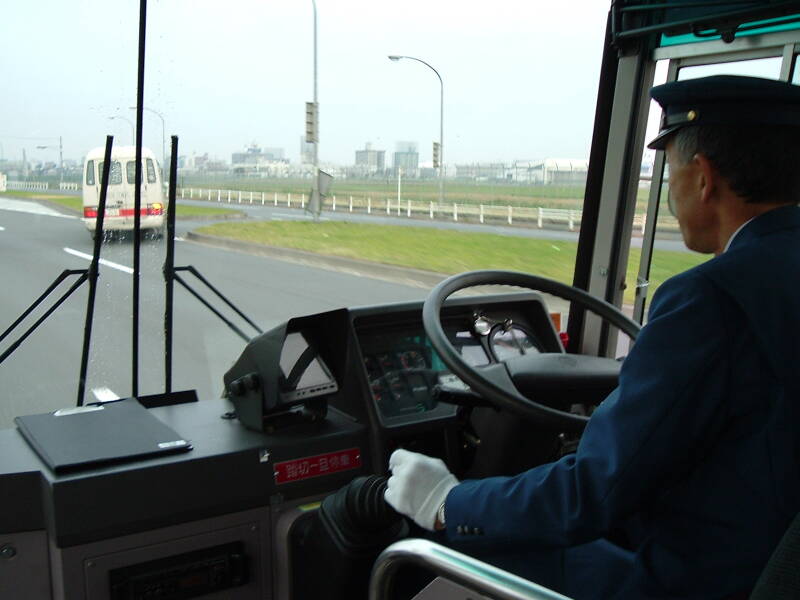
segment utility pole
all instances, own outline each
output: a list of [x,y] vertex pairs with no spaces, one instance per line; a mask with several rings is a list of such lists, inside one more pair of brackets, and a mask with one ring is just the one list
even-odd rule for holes
[[319,168],[318,145],[319,141],[318,120],[318,85],[317,18],[316,1],[312,0],[313,14],[313,97],[314,131],[315,136],[313,140],[314,149],[313,154],[312,197],[312,211],[315,220],[319,219],[322,200],[320,196],[319,183]]
[[402,167],[398,165],[398,169],[397,190],[397,201],[398,211],[400,210],[401,196],[401,183]]
[[63,149],[62,136],[59,136],[59,163],[60,179],[60,183],[63,183],[64,179],[64,170],[63,153]]

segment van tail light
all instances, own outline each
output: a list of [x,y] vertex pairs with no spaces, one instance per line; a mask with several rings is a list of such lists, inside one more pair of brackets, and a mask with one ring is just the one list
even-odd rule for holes
[[152,203],[147,205],[147,215],[155,216],[159,215],[163,215],[163,203]]
[[85,206],[83,209],[83,214],[84,218],[96,218],[98,213],[97,211],[97,207],[95,206]]
[[561,332],[558,334],[561,342],[564,349],[567,350],[569,345],[569,336],[567,332]]

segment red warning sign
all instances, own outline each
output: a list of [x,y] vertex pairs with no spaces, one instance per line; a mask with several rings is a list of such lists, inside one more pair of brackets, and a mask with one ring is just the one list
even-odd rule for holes
[[342,471],[360,468],[361,464],[360,448],[350,448],[342,450],[314,456],[295,459],[275,464],[274,475],[276,484],[289,483]]

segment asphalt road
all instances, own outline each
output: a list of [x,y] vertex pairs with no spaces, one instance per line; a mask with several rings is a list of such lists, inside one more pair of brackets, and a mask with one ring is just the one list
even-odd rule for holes
[[[425,289],[183,241],[183,233],[198,223],[180,221],[177,234],[175,265],[193,265],[265,331],[292,316],[351,306],[425,298]],[[86,269],[93,245],[81,221],[36,204],[0,198],[0,280],[5,288],[0,296],[0,330],[4,331],[65,269]],[[0,427],[13,426],[13,416],[50,411],[76,404],[89,284],[82,285],[21,346],[0,365]],[[101,257],[108,262],[100,268],[85,401],[114,396],[124,397],[131,394],[132,318],[132,241],[120,240],[104,244]],[[223,374],[240,353],[245,343],[185,290],[175,286],[173,390],[196,389],[201,399],[221,395]],[[139,394],[159,393],[164,386],[163,343],[164,287],[162,272],[165,246],[163,241],[144,241],[141,246]],[[43,311],[38,311],[0,344],[1,354]],[[58,295],[68,290],[68,282],[58,287]],[[256,333],[234,318],[248,334]],[[204,289],[187,276],[194,287]]]

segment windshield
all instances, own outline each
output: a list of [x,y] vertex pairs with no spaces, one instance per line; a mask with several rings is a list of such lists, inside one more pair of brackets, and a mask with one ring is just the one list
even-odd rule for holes
[[[164,388],[164,205],[173,134],[178,135],[176,265],[193,267],[264,331],[294,316],[344,307],[421,299],[445,275],[473,269],[510,269],[572,282],[584,199],[608,2],[542,3],[510,0],[492,3],[408,1],[398,6],[358,0],[270,3],[245,1],[148,1],[142,114],[143,168],[140,307],[137,356],[139,394],[155,394]],[[8,179],[0,197],[4,330],[38,298],[64,269],[85,270],[92,252],[106,134],[123,150],[111,163],[108,205],[86,383],[86,403],[132,394],[132,237],[140,2],[88,0],[80,3],[46,1],[14,4],[4,15],[5,81],[17,83],[0,97],[0,170]],[[75,404],[88,298],[85,283],[0,363],[0,426],[9,426],[15,417]],[[223,374],[242,351],[243,340],[180,284],[175,289],[172,388],[197,390],[200,399],[221,395]],[[666,277],[704,260],[682,247],[674,220],[663,216],[654,247],[665,267],[652,275],[651,292]],[[641,246],[653,160],[645,153],[633,247]],[[69,278],[0,345],[1,354],[75,282]],[[249,336],[258,333],[187,273],[185,279]],[[632,250],[624,308],[632,312],[639,259]],[[552,300],[548,307],[566,329],[566,304]]]

